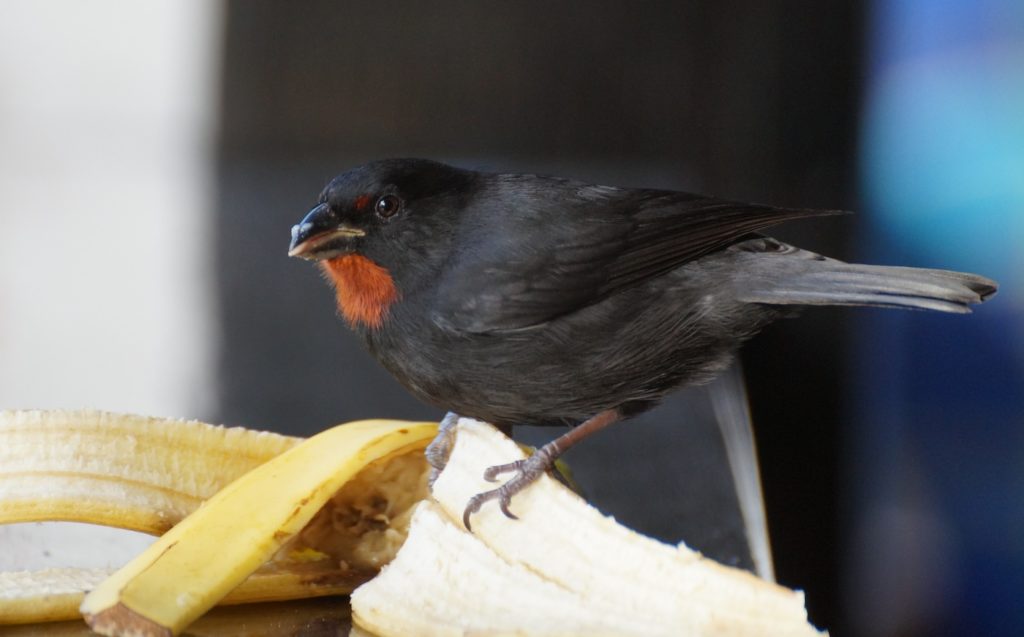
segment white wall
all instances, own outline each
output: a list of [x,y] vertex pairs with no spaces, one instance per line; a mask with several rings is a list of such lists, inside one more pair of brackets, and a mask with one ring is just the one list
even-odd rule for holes
[[0,407],[90,407],[189,416],[203,404],[210,381],[210,285],[206,274],[211,196],[212,138],[220,36],[220,4],[204,0],[122,1],[28,0],[4,3],[0,23]]
[[[0,408],[95,408],[169,416],[200,416],[210,412],[212,292],[209,269],[214,131],[222,17],[222,3],[206,0],[6,0],[0,7]],[[26,538],[40,535],[0,526],[0,569],[10,568]]]

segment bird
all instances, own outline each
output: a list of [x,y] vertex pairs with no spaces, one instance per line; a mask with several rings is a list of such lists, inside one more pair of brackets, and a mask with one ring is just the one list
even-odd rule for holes
[[334,289],[339,312],[374,358],[419,400],[448,412],[426,453],[435,473],[444,467],[458,416],[487,421],[508,434],[514,425],[569,426],[568,430],[521,460],[485,470],[488,482],[510,473],[506,483],[469,499],[462,520],[469,530],[471,516],[492,499],[510,519],[510,499],[550,469],[565,450],[605,427],[648,410],[676,389],[708,382],[728,367],[740,346],[772,321],[795,315],[803,305],[855,305],[965,313],[997,292],[997,283],[979,275],[934,269],[854,264],[823,256],[760,233],[775,224],[841,212],[752,204],[679,191],[607,186],[548,175],[482,172],[415,157],[375,160],[331,178],[312,209],[292,229],[288,255],[316,262]]

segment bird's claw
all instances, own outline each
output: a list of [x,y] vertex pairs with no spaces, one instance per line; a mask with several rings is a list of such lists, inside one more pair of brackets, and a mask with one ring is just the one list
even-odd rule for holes
[[498,500],[500,510],[507,517],[514,520],[519,518],[509,509],[512,497],[534,482],[549,469],[553,463],[545,454],[534,453],[529,458],[487,468],[484,473],[484,479],[493,482],[498,475],[510,472],[516,472],[515,476],[498,488],[476,494],[468,502],[463,515],[464,526],[468,531],[472,531],[470,520],[471,515],[478,512],[487,501]]
[[514,520],[519,518],[509,508],[512,496],[516,491],[508,488],[508,483],[496,489],[479,493],[470,498],[464,511],[463,518],[464,526],[468,531],[472,531],[470,520],[471,515],[478,512],[487,501],[498,499],[499,503],[499,507],[503,514],[507,517]]

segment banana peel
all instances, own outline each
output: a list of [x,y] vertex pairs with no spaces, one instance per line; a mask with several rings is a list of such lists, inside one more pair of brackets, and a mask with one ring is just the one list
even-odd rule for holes
[[[85,597],[80,610],[91,629],[102,634],[121,634],[127,626],[138,635],[177,635],[276,553],[289,540],[296,535],[343,485],[369,463],[394,454],[403,455],[419,442],[419,450],[437,431],[432,423],[363,421],[327,430],[307,440],[234,481]],[[323,458],[346,460],[324,462]]]
[[237,427],[229,428],[192,421],[146,417],[89,410],[67,411],[0,411],[0,523],[47,521],[73,521],[104,525],[161,535],[235,479],[300,443],[303,439]]
[[[489,425],[465,420],[459,423],[451,458],[425,501],[425,468],[420,451],[436,430],[433,425],[389,422],[341,426],[301,443],[295,439],[276,441],[283,451],[226,487],[205,481],[217,494],[117,574],[98,582],[106,573],[95,574],[86,586],[93,589],[80,608],[95,630],[110,635],[175,635],[227,593],[235,597],[269,568],[300,583],[296,563],[331,564],[366,578],[383,564],[380,574],[355,590],[350,600],[356,626],[378,635],[554,634],[565,635],[819,635],[807,620],[802,594],[763,581],[742,570],[722,566],[681,545],[676,548],[639,535],[604,516],[558,482],[546,476],[513,499],[512,509],[521,519],[511,521],[489,506],[475,516],[472,535],[461,526],[462,509],[471,495],[495,486],[482,480],[483,468],[523,457],[523,451]],[[105,519],[156,519],[142,514],[143,505],[131,516],[119,512]],[[4,576],[0,574],[0,624],[7,618],[3,609]],[[0,471],[0,523],[3,519],[4,475]],[[278,591],[282,583],[263,585],[263,593]],[[26,506],[11,507],[25,517]],[[349,578],[348,591],[361,579]]]
[[[206,522],[187,534],[184,546],[204,547],[212,559],[190,575],[177,566],[168,576],[167,584],[177,588],[174,604],[186,622],[211,600],[229,604],[345,594],[377,572],[402,543],[412,503],[426,495],[426,465],[421,451],[436,431],[436,424],[395,421],[367,421],[337,427],[308,440],[243,429],[91,411],[29,412],[0,412],[0,523],[63,520],[97,523],[160,534],[198,510]],[[0,573],[0,625],[78,618],[85,591],[105,591],[101,582],[119,582],[103,569],[51,569],[41,572]],[[85,608],[101,623],[109,621],[112,612],[94,604]],[[250,500],[240,501],[230,486],[238,479],[247,480],[242,491]],[[215,506],[211,529],[208,500],[229,501]],[[181,545],[159,561],[164,565],[183,550]],[[133,563],[152,555],[148,549]],[[125,585],[126,598],[134,588]],[[266,531],[270,539],[258,539]]]

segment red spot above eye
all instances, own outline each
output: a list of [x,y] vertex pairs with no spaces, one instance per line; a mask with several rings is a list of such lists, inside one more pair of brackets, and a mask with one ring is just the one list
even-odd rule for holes
[[357,197],[354,203],[356,210],[362,211],[366,209],[370,202],[370,195],[362,195]]

